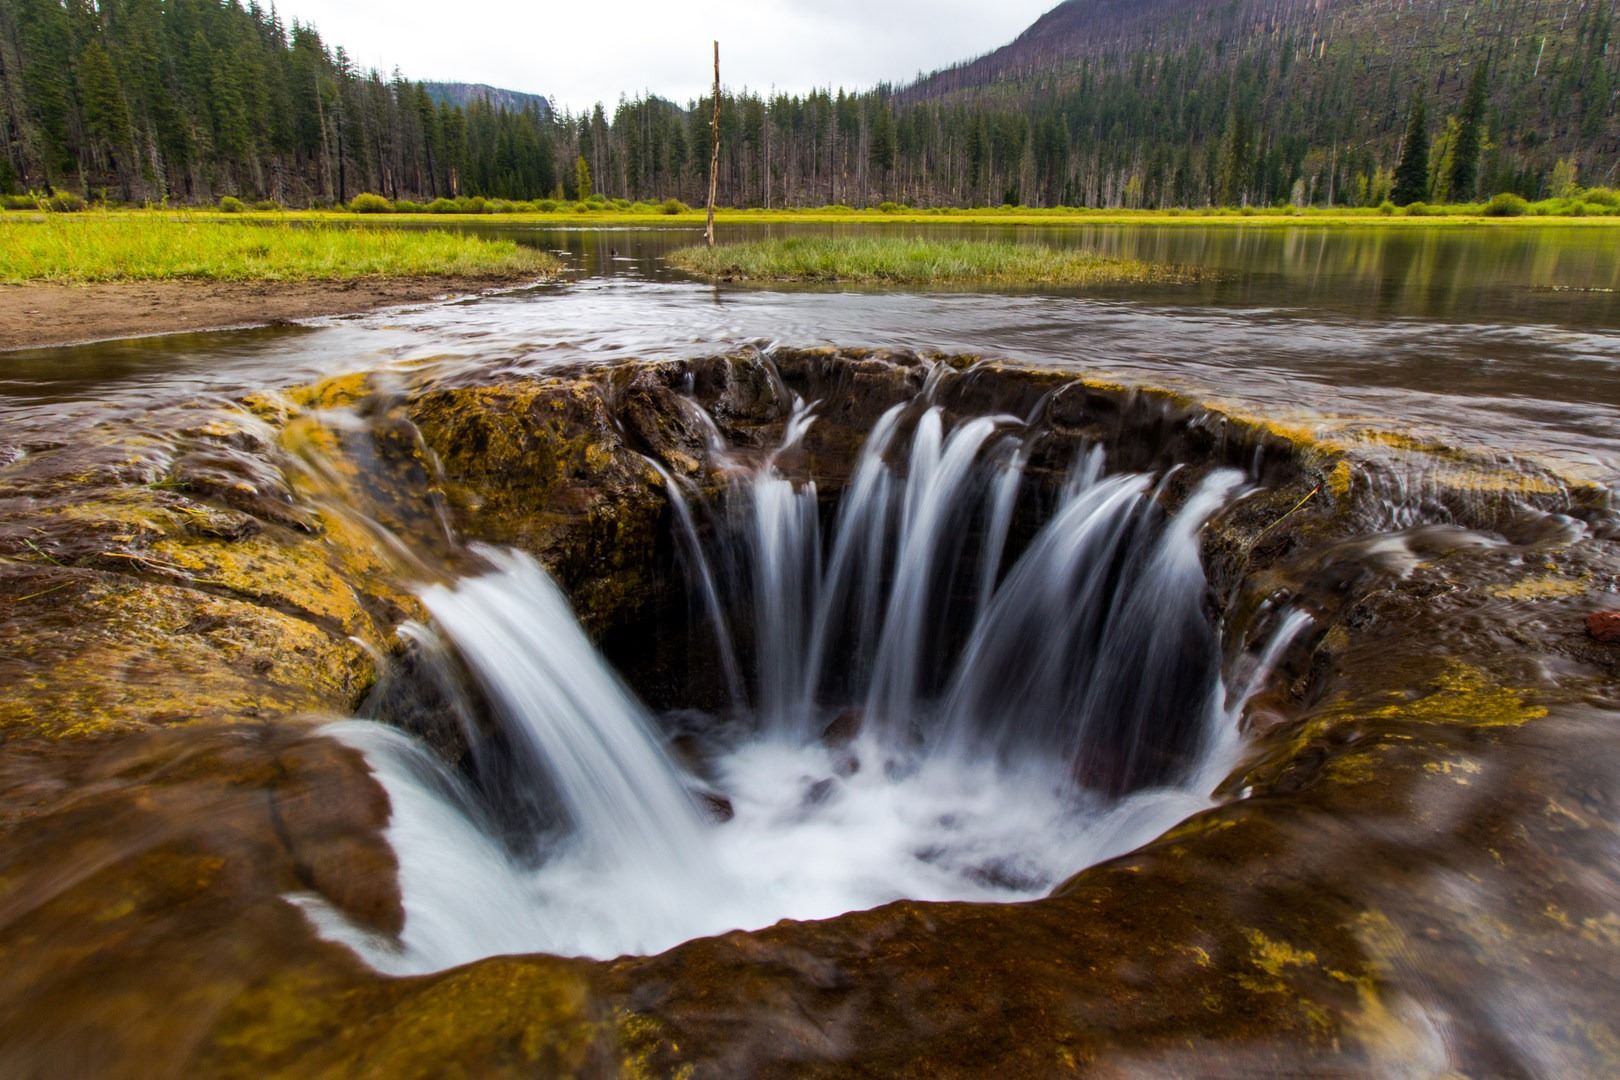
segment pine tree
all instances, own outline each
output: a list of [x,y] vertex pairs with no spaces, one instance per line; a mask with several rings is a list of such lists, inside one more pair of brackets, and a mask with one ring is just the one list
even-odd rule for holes
[[1458,201],[1469,201],[1475,196],[1482,141],[1482,133],[1487,100],[1487,65],[1482,61],[1476,67],[1472,75],[1462,108],[1457,118],[1458,126],[1451,147],[1452,160],[1449,181],[1449,198]]
[[105,159],[107,167],[117,178],[127,194],[132,179],[129,155],[133,131],[130,111],[116,72],[106,51],[98,39],[90,43],[80,55],[78,72],[85,127],[97,153]]
[[590,167],[584,156],[580,155],[576,158],[575,169],[575,196],[578,201],[585,201],[592,193],[592,179]]
[[1422,201],[1428,197],[1428,162],[1429,138],[1427,130],[1425,103],[1421,94],[1414,98],[1409,115],[1408,123],[1394,177],[1394,186],[1391,197],[1394,203],[1403,206]]

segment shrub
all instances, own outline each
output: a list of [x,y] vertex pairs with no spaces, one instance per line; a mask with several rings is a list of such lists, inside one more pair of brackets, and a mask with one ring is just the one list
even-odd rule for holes
[[223,213],[243,213],[247,208],[243,201],[235,196],[225,195],[218,200],[218,210]]
[[1524,198],[1516,194],[1504,192],[1493,196],[1484,207],[1483,214],[1487,216],[1500,217],[1510,217],[1523,216],[1529,210],[1529,205]]
[[590,212],[594,207],[588,202],[575,202],[572,208],[574,213],[582,214]]
[[632,205],[629,199],[622,198],[614,198],[610,200],[612,207],[617,210],[621,211],[628,210]]
[[545,213],[553,213],[557,211],[560,205],[558,200],[551,198],[543,198],[535,202],[535,207],[538,212]]
[[896,202],[888,200],[878,203],[877,210],[882,213],[887,214],[899,213],[908,208]]
[[1436,211],[1425,203],[1421,201],[1416,201],[1407,205],[1404,212],[1406,216],[1415,217],[1435,216]]
[[659,210],[662,214],[669,215],[676,215],[687,212],[691,209],[683,202],[676,198],[666,198],[659,206]]
[[607,197],[599,192],[590,195],[583,201],[594,209],[598,209],[606,207],[608,203]]
[[259,212],[280,212],[285,208],[277,201],[273,199],[266,199],[255,202],[252,209]]
[[37,195],[8,195],[0,196],[0,209],[11,210],[36,210],[40,208],[41,200]]
[[461,200],[460,211],[469,214],[484,214],[489,212],[489,205],[486,199],[481,196],[475,196]]
[[391,212],[393,208],[390,202],[383,196],[369,192],[356,195],[350,202],[348,207],[351,212],[364,214],[375,213],[386,213]]
[[51,211],[68,213],[83,211],[87,205],[86,200],[76,193],[61,191],[48,200],[48,207]]
[[434,200],[424,208],[429,213],[441,214],[456,213],[460,211],[460,204],[456,201],[442,196]]
[[853,212],[853,208],[844,204],[834,203],[823,207],[823,212],[843,214]]
[[1387,199],[1385,199],[1378,205],[1377,210],[1379,214],[1386,216],[1390,216],[1394,214],[1397,208],[1394,203]]
[[401,199],[395,201],[393,205],[394,212],[399,213],[418,213],[422,212],[424,208],[421,204],[408,200]]
[[1585,203],[1592,205],[1613,208],[1620,207],[1620,193],[1608,188],[1600,187],[1585,189],[1581,197]]

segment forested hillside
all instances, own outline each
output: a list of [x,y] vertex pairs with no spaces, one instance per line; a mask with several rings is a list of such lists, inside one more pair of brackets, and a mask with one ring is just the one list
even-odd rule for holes
[[7,152],[0,159],[0,190],[65,188],[126,201],[208,202],[223,194],[297,204],[343,201],[364,190],[399,198],[477,193],[525,197],[550,191],[556,183],[558,150],[549,111],[531,101],[525,109],[502,108],[475,94],[461,107],[435,101],[423,84],[356,68],[342,48],[329,49],[312,26],[286,26],[263,8],[213,0],[101,0],[96,5],[58,0],[0,0],[0,128]]
[[[1014,42],[974,61],[935,74],[905,91],[902,100],[959,103],[976,113],[1010,111],[1021,117],[1036,147],[1035,185],[1045,197],[1108,204],[1354,200],[1388,193],[1401,139],[1415,105],[1426,106],[1431,198],[1439,201],[1501,191],[1543,194],[1560,159],[1592,183],[1614,183],[1620,156],[1620,60],[1615,45],[1617,0],[1119,0],[1068,0],[1042,17]],[[1458,162],[1458,147],[1478,153],[1477,161]]]
[[[1620,50],[1615,49],[1616,0],[1070,0],[1005,48],[902,89],[820,90],[801,96],[728,93],[723,101],[720,200],[729,205],[996,205],[1186,206],[1294,203],[1375,204],[1392,195],[1445,202],[1511,190],[1532,198],[1580,182],[1614,184],[1620,156]],[[427,84],[355,68],[342,48],[329,48],[311,26],[284,26],[270,11],[229,0],[0,0],[0,190],[61,189],[119,201],[210,202],[225,194],[298,206],[345,202],[361,191],[412,201],[475,195],[512,199],[607,196],[701,202],[707,188],[709,103],[633,98],[577,116],[552,112],[540,98],[456,84]],[[1397,184],[1402,142],[1416,150]]]

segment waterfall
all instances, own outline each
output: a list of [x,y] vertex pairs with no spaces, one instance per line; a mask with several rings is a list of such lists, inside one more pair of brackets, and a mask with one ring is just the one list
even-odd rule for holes
[[654,732],[653,720],[601,659],[555,584],[531,557],[518,552],[478,547],[494,572],[464,579],[455,586],[435,585],[421,590],[422,602],[455,643],[492,703],[530,775],[545,778],[571,825],[572,842],[588,859],[610,865],[635,861],[682,875],[700,871],[704,848],[699,812]]
[[[821,918],[898,899],[1016,900],[1040,895],[1088,864],[1138,845],[1201,807],[1231,762],[1237,711],[1308,619],[1286,609],[1230,704],[1221,683],[1219,635],[1207,618],[1198,533],[1244,481],[1234,470],[1210,472],[1169,512],[1170,475],[1106,474],[1101,448],[1087,447],[1056,472],[1015,417],[978,417],[953,424],[928,393],[883,413],[828,507],[815,479],[790,475],[782,465],[815,424],[816,406],[797,400],[775,452],[728,462],[731,481],[714,500],[695,500],[663,469],[682,570],[706,634],[687,635],[692,649],[711,639],[732,712],[703,729],[699,756],[674,756],[660,720],[635,698],[583,631],[560,590],[530,556],[477,547],[484,571],[419,590],[434,625],[405,627],[468,744],[468,765],[454,770],[406,735],[363,720],[334,725],[333,734],[364,751],[394,807],[388,835],[399,859],[407,919],[398,941],[379,941],[350,926],[316,897],[296,897],[320,929],[388,972],[430,971],[499,951],[535,950],[604,957],[663,949],[687,938],[791,918]],[[454,689],[452,653],[477,689]]]

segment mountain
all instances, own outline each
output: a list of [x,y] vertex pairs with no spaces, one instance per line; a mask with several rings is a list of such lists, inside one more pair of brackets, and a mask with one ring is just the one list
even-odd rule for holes
[[[1393,164],[1402,131],[1419,98],[1434,122],[1436,197],[1469,197],[1477,192],[1447,190],[1442,162],[1456,136],[1471,82],[1481,80],[1484,97],[1476,133],[1483,133],[1477,184],[1480,190],[1542,190],[1556,162],[1567,161],[1590,183],[1616,183],[1620,155],[1615,0],[1126,0],[1066,0],[1002,48],[925,77],[897,94],[902,106],[929,102],[1022,113],[1033,126],[1056,115],[1067,150],[1097,162],[1081,191],[1090,201],[1131,202],[1123,187],[1138,177],[1147,201],[1196,199],[1202,185],[1214,201],[1300,197],[1321,198],[1316,183],[1329,184],[1336,202],[1347,194],[1337,181],[1365,177],[1376,187]],[[1166,178],[1177,170],[1204,174],[1187,187]]]
[[548,117],[553,113],[550,101],[545,96],[495,87],[485,84],[453,82],[424,82],[423,86],[432,101],[436,104],[445,104],[459,109],[464,108],[474,100],[480,100],[498,110],[503,109],[521,113],[531,108],[538,109],[540,117]]

